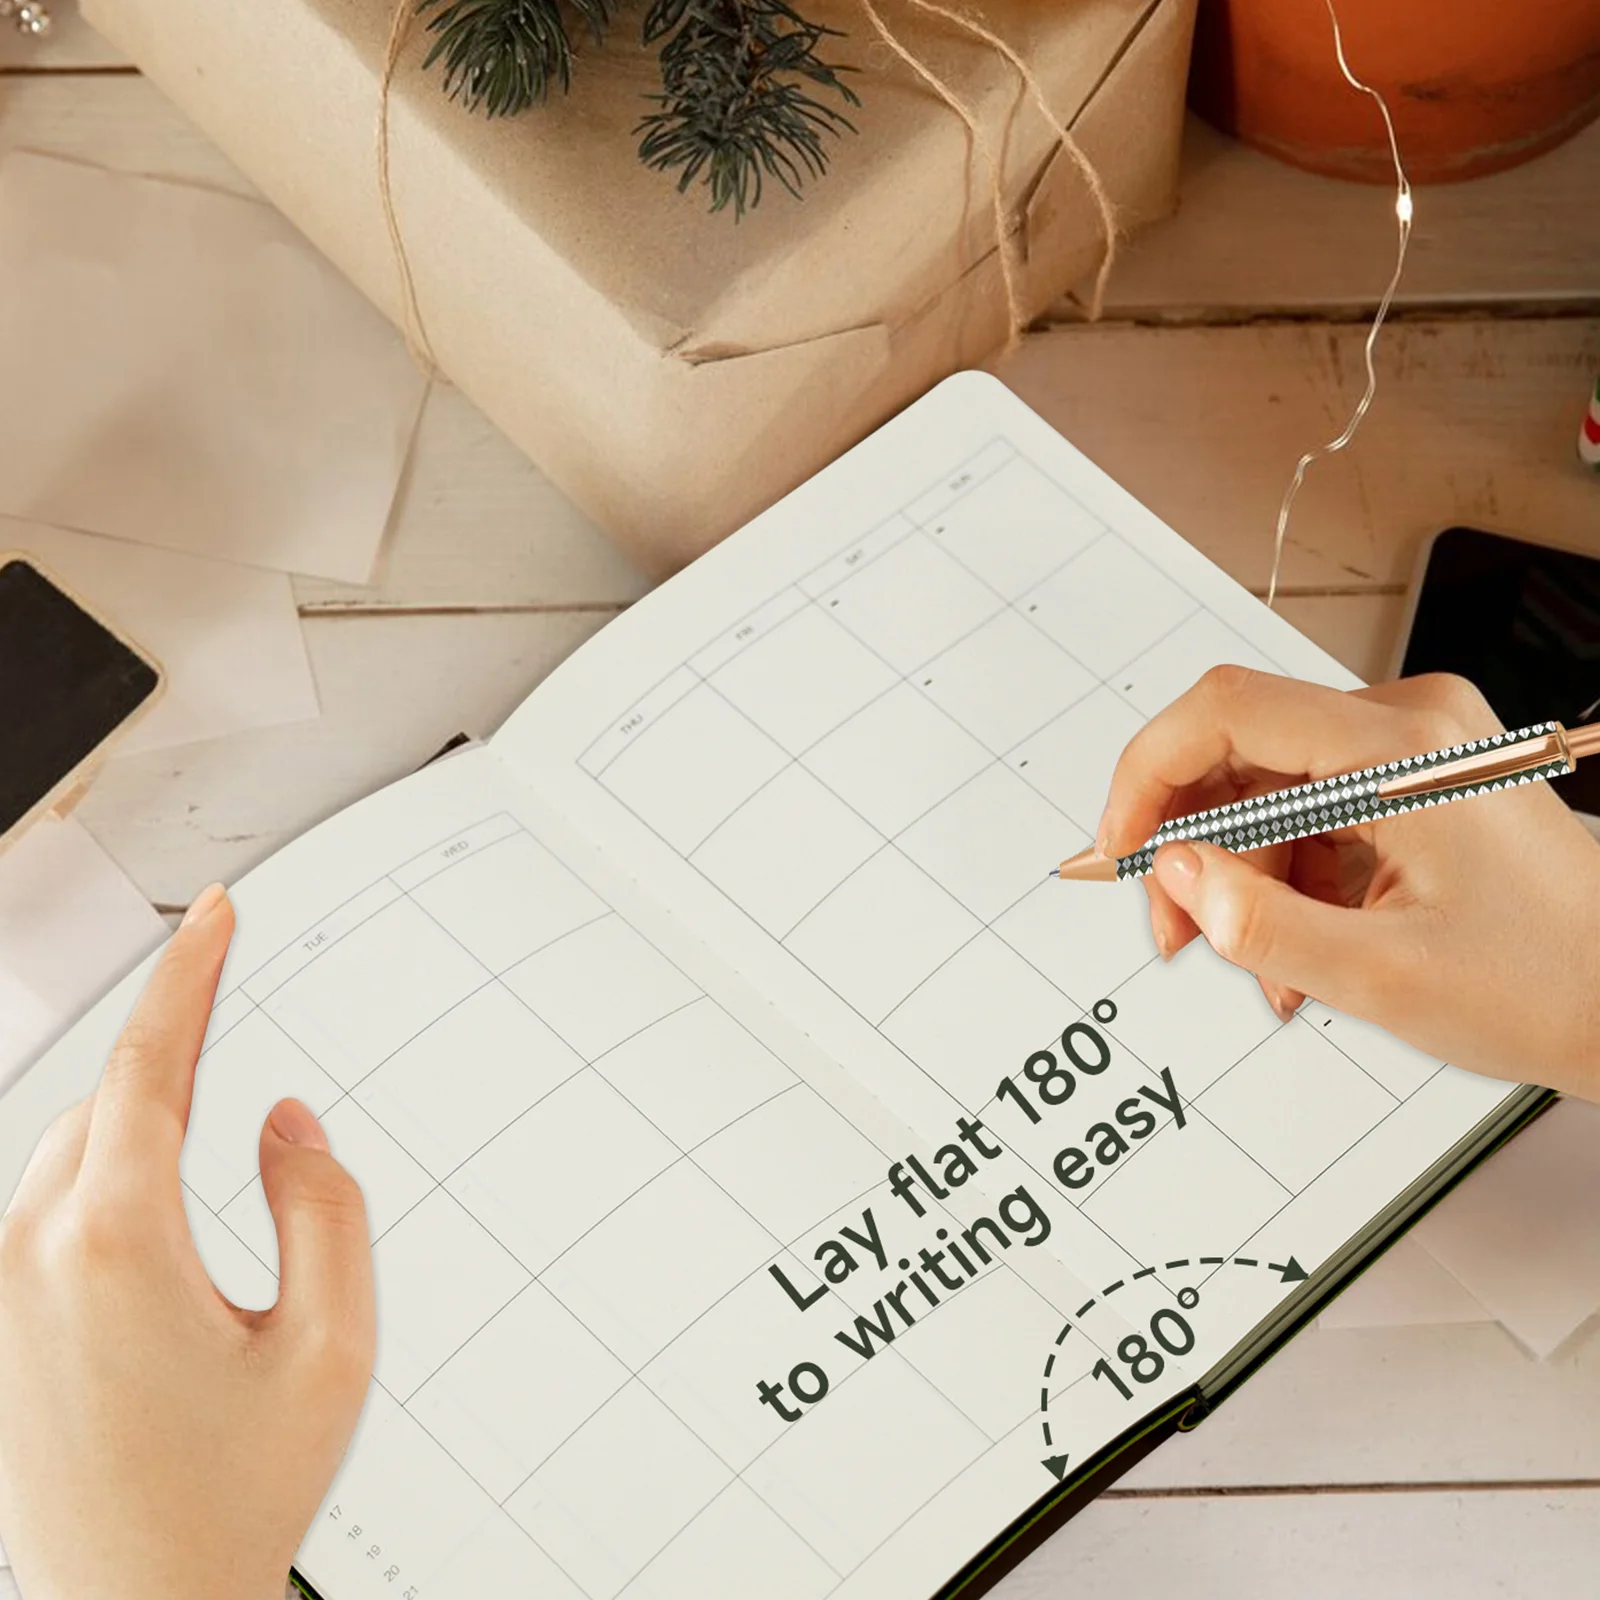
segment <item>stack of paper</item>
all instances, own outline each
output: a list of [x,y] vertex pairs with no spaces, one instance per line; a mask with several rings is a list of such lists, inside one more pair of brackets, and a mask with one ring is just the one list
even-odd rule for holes
[[4,1089],[60,1033],[167,935],[167,925],[79,823],[48,820],[38,823],[0,855],[0,1090]]
[[424,392],[424,382],[390,326],[270,206],[188,184],[119,174],[37,155],[10,154],[0,164],[0,371],[0,513],[237,562],[363,584],[371,573]]
[[218,737],[237,730],[315,717],[318,705],[289,573],[363,584],[370,581],[426,387],[394,329],[269,206],[190,184],[115,173],[45,156],[12,152],[0,164],[0,471],[0,551],[20,550],[55,572],[160,661],[169,680],[163,703],[119,746],[118,754]]
[[1460,1185],[1320,1318],[1323,1328],[1348,1328],[1497,1321],[1535,1358],[1550,1356],[1600,1308],[1600,1106],[1564,1099]]

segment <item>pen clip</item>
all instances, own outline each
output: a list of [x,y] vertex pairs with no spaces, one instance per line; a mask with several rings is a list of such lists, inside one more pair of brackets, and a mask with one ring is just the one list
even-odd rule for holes
[[1500,780],[1558,761],[1570,772],[1575,764],[1566,731],[1560,723],[1553,723],[1551,731],[1433,765],[1401,773],[1380,782],[1375,793],[1380,800],[1428,794]]

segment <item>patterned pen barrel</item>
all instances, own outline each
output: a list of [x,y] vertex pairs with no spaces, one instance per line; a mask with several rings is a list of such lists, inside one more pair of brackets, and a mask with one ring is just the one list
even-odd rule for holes
[[[1168,820],[1140,849],[1114,862],[1116,879],[1142,876],[1152,869],[1155,852],[1163,845],[1181,840],[1207,842],[1232,851],[1247,851],[1371,822],[1392,815],[1571,772],[1576,757],[1596,748],[1589,728],[1569,734],[1559,722],[1548,722],[1369,767]],[[1058,869],[1062,878],[1111,878],[1113,864],[1086,852]]]

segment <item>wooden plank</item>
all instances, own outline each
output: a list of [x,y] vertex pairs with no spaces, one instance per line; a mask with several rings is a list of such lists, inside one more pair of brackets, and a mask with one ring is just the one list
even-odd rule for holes
[[489,735],[553,667],[594,631],[603,618],[584,613],[309,619],[306,634],[322,704],[321,719],[108,762],[77,814],[155,904],[180,905],[212,879],[232,880],[325,816],[414,769],[457,731]]
[[1399,637],[1406,602],[1403,594],[1375,592],[1351,595],[1280,595],[1275,610],[1322,648],[1370,683],[1391,677],[1391,664]]
[[35,76],[9,76],[0,81],[0,151],[21,148],[66,156],[120,170],[183,178],[254,196],[258,192],[209,139],[190,122],[146,79],[136,74],[76,75],[48,73]]
[[[1423,539],[1443,526],[1465,523],[1600,552],[1600,482],[1578,465],[1574,446],[1585,402],[1600,366],[1600,318],[1406,321],[1392,325],[1379,351],[1379,395],[1355,442],[1345,453],[1314,464],[1294,510],[1282,579],[1290,588],[1380,588],[1407,584]],[[995,370],[1015,391],[1104,469],[1240,580],[1255,588],[1267,582],[1277,507],[1298,455],[1341,429],[1363,383],[1361,327],[1291,323],[1174,329],[1115,326],[1056,328],[1032,335]]]
[[[297,578],[296,591],[306,616],[421,609],[476,610],[557,609],[581,605],[608,616],[644,593],[650,585],[621,552],[457,391],[445,389],[430,394],[396,519],[371,590]],[[1277,610],[1339,660],[1370,681],[1387,675],[1405,601],[1399,593],[1371,592],[1339,595],[1286,594]]]
[[1335,658],[1370,683],[1390,678],[1392,659],[1399,637],[1406,599],[1400,594],[1374,593],[1362,595],[1282,596],[1276,604],[1277,611]]
[[[1199,316],[1281,309],[1374,307],[1391,273],[1396,243],[1392,189],[1309,175],[1238,143],[1191,116],[1186,130],[1179,212],[1129,241],[1108,287],[1107,316]],[[1399,301],[1403,305],[1600,299],[1600,211],[1593,199],[1600,182],[1600,122],[1552,151],[1521,167],[1478,180],[1416,189],[1414,230]]]
[[1600,1479],[1600,1336],[1590,1329],[1545,1361],[1532,1360],[1495,1324],[1355,1330],[1307,1329],[1193,1432],[1161,1447],[1130,1473],[1120,1486],[1143,1489],[1262,1485],[1534,1481],[1552,1479]]
[[1360,1595],[1426,1600],[1457,1600],[1488,1595],[1565,1597],[1593,1594],[1600,1551],[1600,1489],[1560,1488],[1546,1490],[1163,1500],[1101,1500],[1084,1511],[991,1592],[994,1600],[1124,1600],[1181,1596],[1185,1600],[1236,1600],[1240,1597],[1292,1597],[1296,1600],[1344,1600]]
[[82,19],[75,0],[45,0],[52,20],[48,34],[37,38],[19,33],[11,22],[0,22],[0,73],[100,70],[127,66],[126,58]]

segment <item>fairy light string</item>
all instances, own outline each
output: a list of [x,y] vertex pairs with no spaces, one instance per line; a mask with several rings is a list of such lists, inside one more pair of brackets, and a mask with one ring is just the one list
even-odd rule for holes
[[1397,222],[1397,244],[1393,270],[1364,341],[1365,388],[1341,433],[1301,455],[1281,502],[1276,521],[1272,565],[1266,600],[1269,610],[1275,604],[1291,510],[1310,466],[1318,459],[1341,451],[1349,445],[1371,407],[1377,390],[1376,346],[1404,272],[1413,221],[1414,209],[1411,185],[1404,167],[1392,115],[1384,94],[1355,75],[1346,57],[1340,22],[1332,0],[1324,0],[1332,27],[1336,58],[1342,75],[1351,86],[1373,98],[1382,115],[1397,182],[1394,209]]

